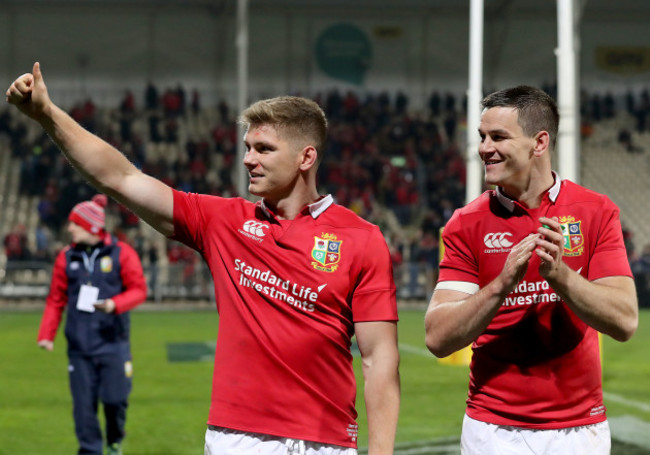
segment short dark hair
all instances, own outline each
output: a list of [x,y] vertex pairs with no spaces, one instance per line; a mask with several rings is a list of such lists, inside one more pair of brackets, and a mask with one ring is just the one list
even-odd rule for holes
[[556,102],[552,97],[542,90],[531,86],[522,85],[502,90],[493,93],[487,96],[482,101],[480,106],[484,109],[488,109],[496,107],[510,107],[516,109],[518,114],[518,122],[526,136],[532,137],[540,131],[547,131],[549,135],[551,149],[554,151],[557,139],[559,124],[559,114]]
[[257,101],[243,111],[239,118],[239,122],[248,128],[265,124],[274,126],[282,134],[286,134],[285,140],[302,142],[301,146],[308,145],[313,145],[317,151],[317,161],[321,162],[325,147],[328,123],[324,112],[316,102],[305,98],[293,96],[281,96],[279,97]]

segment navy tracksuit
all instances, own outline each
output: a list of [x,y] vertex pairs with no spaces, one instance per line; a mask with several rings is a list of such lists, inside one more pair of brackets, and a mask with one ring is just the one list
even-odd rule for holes
[[[121,442],[125,435],[126,410],[132,385],[132,369],[129,337],[130,321],[128,310],[143,302],[146,297],[146,286],[139,259],[133,248],[107,235],[105,240],[94,247],[72,246],[65,249],[58,255],[53,271],[52,282],[38,339],[53,339],[64,307],[67,311],[65,334],[68,342],[69,374],[76,434],[79,442],[79,454],[103,454],[102,433],[97,415],[99,401],[102,402],[106,425],[106,440],[108,444]],[[78,309],[77,305],[80,289],[84,284],[99,289],[98,300],[112,298],[116,305],[115,312],[108,314],[99,311],[89,312]]]

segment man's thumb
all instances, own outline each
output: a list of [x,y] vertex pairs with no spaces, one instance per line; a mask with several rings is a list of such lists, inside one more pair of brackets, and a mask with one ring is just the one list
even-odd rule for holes
[[42,74],[40,68],[40,64],[39,62],[35,62],[33,66],[33,70],[32,73],[34,77],[34,82],[37,83],[41,83],[43,80]]

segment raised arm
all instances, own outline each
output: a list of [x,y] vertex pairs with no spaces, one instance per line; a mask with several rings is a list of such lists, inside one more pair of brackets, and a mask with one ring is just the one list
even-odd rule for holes
[[380,321],[354,323],[356,336],[362,359],[362,365],[364,380],[364,393],[368,423],[368,451],[369,455],[393,454],[393,450],[398,419],[400,400],[399,355],[397,341],[397,326],[396,322]]
[[125,156],[109,144],[86,130],[51,101],[38,62],[34,64],[32,73],[26,73],[16,79],[6,92],[7,102],[14,105],[24,114],[39,123],[46,132],[62,151],[74,167],[96,188],[124,205],[157,230],[167,236],[173,234],[173,197],[171,188],[160,181],[139,171]]

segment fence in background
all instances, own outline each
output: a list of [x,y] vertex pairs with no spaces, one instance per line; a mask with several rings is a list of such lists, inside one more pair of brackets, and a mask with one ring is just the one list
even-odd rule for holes
[[[145,266],[144,272],[149,287],[148,300],[156,302],[194,300],[214,301],[214,288],[209,270],[203,262],[187,264],[164,264],[153,266]],[[48,293],[52,266],[51,262],[31,261],[7,262],[4,269],[0,269],[0,300],[44,300]],[[395,269],[395,278],[398,300],[403,301],[429,301],[436,278],[436,270],[422,263],[406,262]],[[635,281],[641,307],[650,307],[650,271],[635,274]]]

